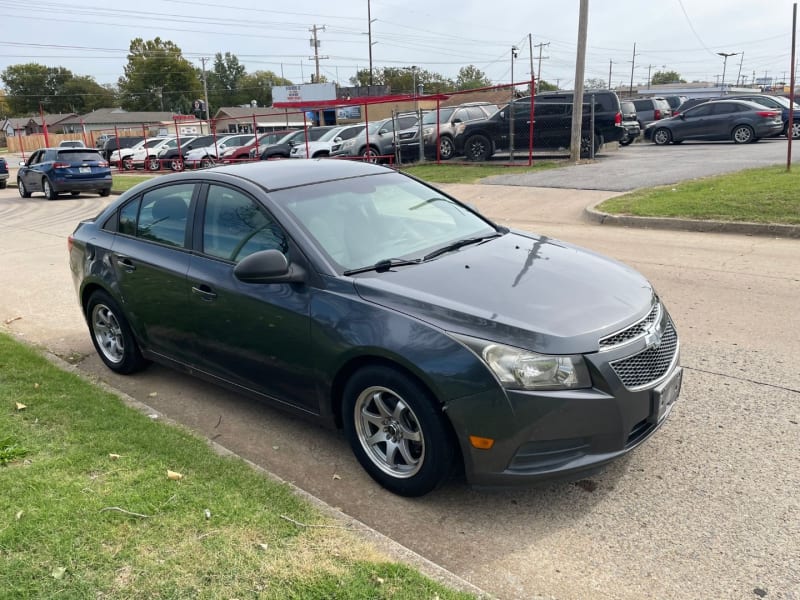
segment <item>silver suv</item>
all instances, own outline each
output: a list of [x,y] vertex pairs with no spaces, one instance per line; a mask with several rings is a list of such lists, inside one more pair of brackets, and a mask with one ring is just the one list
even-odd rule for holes
[[418,117],[415,113],[408,115],[401,115],[379,121],[369,123],[365,130],[357,136],[342,143],[340,147],[331,149],[331,156],[354,156],[361,157],[371,162],[380,162],[387,156],[393,156],[395,152],[395,126],[398,131],[411,128],[418,122]]
[[639,123],[642,130],[649,124],[655,121],[668,118],[672,115],[672,109],[668,101],[662,97],[654,97],[652,98],[641,98],[632,100],[635,107]]
[[[439,140],[439,159],[448,160],[456,154],[454,141],[455,137],[462,133],[467,123],[478,120],[485,119],[493,115],[498,109],[497,105],[482,102],[466,103],[456,106],[440,108],[438,120]],[[437,114],[436,110],[423,115],[422,124],[426,155],[436,158]]]

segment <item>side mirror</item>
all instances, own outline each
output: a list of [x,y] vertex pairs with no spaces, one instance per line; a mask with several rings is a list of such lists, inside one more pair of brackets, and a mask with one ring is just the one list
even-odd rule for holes
[[382,129],[378,131],[378,135],[384,135],[388,133],[389,133],[387,129],[383,128]]
[[455,125],[462,123],[462,120],[459,118],[455,118],[454,120],[453,118],[452,124]]
[[290,264],[286,256],[276,248],[253,253],[238,263],[234,269],[234,276],[241,281],[248,283],[296,283],[305,281],[305,273],[299,266]]
[[335,143],[339,143],[343,141],[342,138],[337,136],[332,140],[334,144]]
[[22,167],[26,166],[26,165],[25,161],[21,161],[20,163],[19,161],[19,166]]
[[684,113],[680,113],[679,116],[681,120],[685,120],[686,118],[686,117]]
[[505,111],[500,111],[499,113],[499,117],[504,120],[505,120],[506,116]]

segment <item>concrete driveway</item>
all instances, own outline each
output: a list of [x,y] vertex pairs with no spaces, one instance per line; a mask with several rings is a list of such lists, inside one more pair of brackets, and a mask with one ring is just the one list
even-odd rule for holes
[[117,377],[104,368],[95,354],[77,306],[67,266],[66,238],[80,218],[96,214],[107,201],[94,196],[46,202],[41,196],[22,201],[13,189],[0,192],[0,323],[13,333],[72,360],[83,371],[122,390],[297,485],[482,588],[502,598],[609,599],[675,598],[800,599],[800,566],[800,320],[797,309],[800,292],[800,242],[783,239],[604,227],[582,221],[582,209],[611,193],[478,185],[446,187],[500,222],[574,242],[625,261],[650,277],[672,314],[681,335],[683,364],[687,369],[682,396],[665,427],[646,444],[599,475],[579,482],[557,482],[530,489],[472,490],[457,479],[435,493],[416,501],[392,496],[375,485],[358,467],[341,433],[319,429],[273,409],[158,366],[134,377]]

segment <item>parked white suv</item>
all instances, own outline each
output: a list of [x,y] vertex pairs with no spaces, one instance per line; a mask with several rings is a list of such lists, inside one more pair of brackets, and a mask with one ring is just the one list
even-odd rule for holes
[[194,167],[198,166],[205,168],[213,165],[227,148],[228,149],[245,145],[254,138],[253,134],[234,134],[218,138],[216,144],[212,143],[207,146],[195,148],[186,153],[184,161],[187,167]]
[[328,131],[317,141],[309,141],[307,145],[303,141],[293,146],[290,152],[290,158],[313,158],[326,157],[331,154],[332,146],[355,137],[364,130],[365,124],[359,124],[337,127]]
[[154,138],[146,138],[130,148],[124,148],[112,151],[109,158],[109,164],[121,164],[123,170],[131,170],[139,166],[143,166],[149,155],[157,156],[157,152],[156,148],[162,146],[160,145],[172,138],[158,137]]

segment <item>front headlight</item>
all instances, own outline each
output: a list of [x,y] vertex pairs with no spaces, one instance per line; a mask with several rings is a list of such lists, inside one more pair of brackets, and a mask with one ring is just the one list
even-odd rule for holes
[[423,135],[426,137],[432,136],[436,128],[432,127],[427,127],[423,129]]
[[591,388],[591,379],[583,357],[579,355],[545,355],[501,344],[464,336],[457,336],[460,342],[464,343],[480,356],[505,387],[512,389],[539,390],[554,390]]

